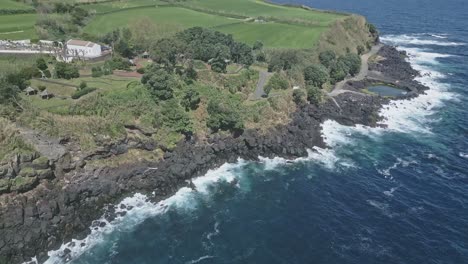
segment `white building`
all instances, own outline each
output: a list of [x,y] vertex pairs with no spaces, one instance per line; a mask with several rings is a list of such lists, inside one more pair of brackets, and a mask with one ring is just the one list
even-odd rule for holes
[[94,58],[98,57],[102,55],[101,46],[98,44],[88,41],[70,39],[66,44],[66,50],[67,56],[73,57],[86,58],[84,59],[90,58]]

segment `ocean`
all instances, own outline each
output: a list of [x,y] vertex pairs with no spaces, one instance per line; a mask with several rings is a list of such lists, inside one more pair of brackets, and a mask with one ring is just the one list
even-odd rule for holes
[[[305,4],[317,8],[352,12],[364,15],[380,29],[383,42],[408,52],[411,64],[423,74],[417,79],[431,88],[427,93],[414,99],[389,103],[380,111],[388,128],[346,127],[330,121],[323,123],[323,136],[331,149],[315,149],[309,156],[290,163],[280,158],[271,159],[261,158],[261,163],[241,160],[234,164],[227,164],[194,180],[198,193],[183,187],[177,194],[157,204],[151,204],[141,193],[126,199],[121,203],[133,207],[126,215],[103,227],[97,228],[84,240],[65,245],[72,250],[73,264],[121,264],[266,263],[412,263],[457,264],[468,263],[468,13],[468,6],[464,0],[291,0],[287,3]],[[60,251],[50,252],[51,257],[47,263],[62,263]]]

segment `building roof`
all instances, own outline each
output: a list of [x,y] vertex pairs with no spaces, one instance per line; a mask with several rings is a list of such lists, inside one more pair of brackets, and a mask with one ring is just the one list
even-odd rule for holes
[[40,94],[43,98],[45,96],[49,96],[53,94],[50,93],[46,90],[45,90]]
[[98,44],[88,41],[73,39],[69,39],[71,40],[67,41],[67,45],[81,46],[86,47],[92,47]]
[[31,92],[35,92],[36,90],[30,86],[26,88],[25,91],[25,92],[30,93]]

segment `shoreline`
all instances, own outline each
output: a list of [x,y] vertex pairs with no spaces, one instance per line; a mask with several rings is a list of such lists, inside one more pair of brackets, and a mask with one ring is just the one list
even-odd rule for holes
[[[205,141],[192,140],[180,143],[173,152],[167,152],[160,163],[145,163],[128,165],[118,168],[105,168],[89,171],[79,166],[70,166],[70,161],[58,160],[54,168],[65,168],[62,175],[54,183],[41,185],[29,192],[22,195],[25,199],[19,201],[2,197],[0,204],[6,215],[0,233],[11,237],[12,245],[0,245],[1,252],[9,252],[11,263],[20,263],[33,256],[41,263],[46,260],[48,251],[57,249],[74,239],[82,239],[90,233],[90,225],[102,216],[110,223],[118,215],[114,206],[124,199],[136,193],[151,194],[151,202],[158,202],[170,197],[184,187],[190,187],[187,182],[227,163],[234,163],[239,158],[249,161],[258,161],[260,156],[268,158],[280,157],[290,159],[308,156],[307,151],[316,147],[327,148],[321,133],[321,124],[328,120],[334,120],[342,125],[353,126],[359,124],[373,127],[378,126],[379,117],[378,113],[390,99],[346,92],[327,100],[319,107],[307,104],[302,106],[292,115],[292,123],[274,128],[265,136],[256,131],[246,130],[243,135],[237,137],[212,135]],[[374,69],[380,69],[384,75],[392,79],[398,76],[403,77],[405,85],[415,89],[411,96],[416,96],[424,91],[423,86],[414,80],[415,71],[408,73],[400,71],[412,66],[400,56],[396,49],[389,48],[383,53],[392,58],[386,65],[374,66]],[[46,200],[51,202],[36,205],[37,200]],[[34,226],[40,226],[41,230],[35,230]],[[17,207],[22,208],[20,217]],[[40,233],[35,238],[33,231]],[[24,247],[15,247],[19,242]],[[31,234],[28,242],[26,234]]]

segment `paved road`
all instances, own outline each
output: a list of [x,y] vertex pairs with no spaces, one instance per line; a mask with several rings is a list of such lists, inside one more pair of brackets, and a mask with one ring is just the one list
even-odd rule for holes
[[259,78],[256,89],[253,95],[252,100],[258,100],[262,98],[262,96],[266,95],[265,91],[264,90],[264,86],[266,85],[269,78],[269,77],[273,74],[266,71],[260,71],[259,76]]
[[336,84],[334,90],[328,94],[331,96],[335,96],[342,93],[347,92],[352,92],[347,90],[342,90],[343,86],[349,81],[360,81],[364,79],[368,74],[368,62],[369,58],[376,54],[383,46],[383,44],[379,44],[374,46],[373,46],[371,50],[367,53],[362,55],[361,58],[362,62],[360,71],[356,76],[352,77],[346,78],[342,81]]

